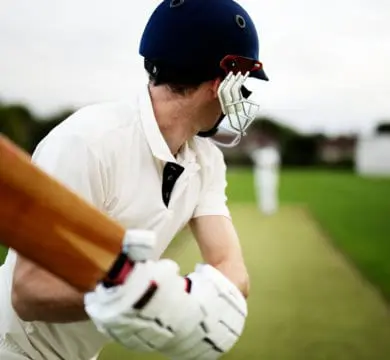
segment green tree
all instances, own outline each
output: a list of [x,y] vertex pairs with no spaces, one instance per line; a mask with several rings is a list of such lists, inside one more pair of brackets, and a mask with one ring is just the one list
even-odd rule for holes
[[4,134],[27,151],[31,153],[42,139],[44,137],[56,126],[69,116],[74,111],[70,110],[66,110],[43,119],[36,116],[25,106],[20,104],[5,104],[0,102],[0,132]]
[[22,105],[4,105],[0,107],[0,131],[9,137],[9,138],[28,151],[31,150],[32,144],[32,140],[31,135],[33,131],[34,125],[34,121],[33,117],[31,113],[27,108]]

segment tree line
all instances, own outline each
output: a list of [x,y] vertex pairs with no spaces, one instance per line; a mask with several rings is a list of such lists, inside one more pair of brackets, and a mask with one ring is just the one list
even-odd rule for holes
[[0,132],[4,134],[31,154],[32,152],[44,136],[71,114],[74,110],[66,110],[48,117],[39,117],[32,113],[26,106],[19,104],[8,104],[0,103]]

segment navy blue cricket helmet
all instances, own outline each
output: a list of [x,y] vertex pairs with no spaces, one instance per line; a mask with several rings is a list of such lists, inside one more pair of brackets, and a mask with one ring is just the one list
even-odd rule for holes
[[[259,61],[259,44],[258,35],[254,24],[248,13],[237,3],[232,0],[163,0],[152,14],[145,28],[141,39],[139,51],[145,60],[145,67],[152,76],[159,82],[176,79],[182,84],[190,84],[210,80],[218,76],[226,77],[226,73],[221,67],[221,61],[228,55],[232,55]],[[251,69],[250,76],[258,79],[269,80],[262,68]]]

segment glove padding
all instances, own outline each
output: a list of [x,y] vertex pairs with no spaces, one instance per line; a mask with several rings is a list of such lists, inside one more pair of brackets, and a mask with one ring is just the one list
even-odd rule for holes
[[188,359],[197,360],[197,359],[208,360],[217,359],[227,352],[231,350],[238,340],[243,331],[247,314],[247,304],[245,299],[237,287],[219,271],[215,268],[209,265],[197,265],[195,271],[188,276],[190,284],[190,294],[199,301],[201,305],[205,308],[207,316],[203,322],[203,326],[197,328],[189,335],[182,334],[178,332],[173,340],[168,343],[160,352],[172,359],[179,359],[184,360]]
[[179,266],[171,260],[150,261],[139,262],[151,255],[153,247],[151,239],[152,235],[142,231],[133,232],[129,231],[124,243],[131,258],[138,260],[132,271],[126,278],[124,284],[109,288],[100,283],[93,292],[86,294],[84,298],[85,310],[100,332],[129,349],[145,352],[155,351],[160,349],[174,338],[176,332],[180,329],[180,333],[187,335],[200,325],[206,314],[199,302],[185,291],[185,279],[179,275]]

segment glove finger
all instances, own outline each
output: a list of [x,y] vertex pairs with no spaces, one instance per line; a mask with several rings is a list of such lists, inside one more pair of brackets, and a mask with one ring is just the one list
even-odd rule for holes
[[187,276],[191,281],[191,288],[190,295],[198,299],[200,303],[204,306],[209,315],[220,313],[219,308],[220,303],[219,294],[220,294],[213,282],[206,278],[201,274],[197,273],[193,273]]
[[169,341],[174,338],[174,333],[168,329],[155,322],[151,322],[148,327],[136,333],[137,336],[150,346],[156,350],[160,349],[163,346]]
[[221,293],[229,294],[229,299],[231,299],[231,303],[238,311],[242,312],[244,316],[247,316],[247,303],[240,290],[225,276],[217,269],[207,264],[201,264],[196,267],[195,272],[206,278],[210,280],[218,290],[220,294]]
[[169,346],[164,347],[162,353],[170,357],[179,358],[183,358],[183,354],[191,353],[194,348],[198,347],[202,340],[205,336],[205,332],[200,327],[196,327],[192,332],[188,333],[186,337],[176,337],[173,341],[169,343]]
[[212,341],[213,346],[225,352],[229,351],[231,349],[238,339],[238,337],[236,333],[229,330],[222,322],[217,322],[219,323],[214,323],[207,337]]
[[141,340],[137,334],[132,334],[128,339],[126,343],[127,348],[137,352],[155,352],[155,348],[148,343],[143,341],[145,340]]
[[153,264],[153,272],[150,280],[156,285],[156,290],[150,298],[141,306],[143,307],[136,309],[141,312],[143,316],[154,319],[160,316],[166,309],[170,309],[171,307],[167,301],[171,301],[173,297],[173,294],[179,293],[184,293],[184,279],[178,275],[179,268],[177,264],[170,260],[162,260],[157,263]]
[[[214,360],[218,359],[225,354],[218,351],[217,351],[212,347],[208,346],[205,350],[202,345],[202,348],[203,352],[199,352],[195,355],[197,356],[188,355],[188,358],[183,358],[183,357],[180,359],[203,360]],[[177,358],[174,360],[178,360],[181,358]]]
[[[180,328],[180,336],[185,336],[189,333],[205,318],[205,314],[202,310],[197,299],[193,298],[187,293],[184,290],[185,280],[181,277],[177,276],[176,278],[170,279],[168,283],[161,284],[155,295],[141,311],[142,315],[146,317],[155,319],[164,326],[168,327],[178,336],[177,332]],[[168,304],[166,299],[170,299]]]
[[[210,336],[204,333],[196,332],[198,333],[193,332],[188,338],[183,341],[179,343],[174,347],[163,352],[168,355],[172,358],[177,359],[206,359],[203,354],[208,354],[210,359],[215,359],[219,357],[224,353],[224,349]],[[228,347],[222,341],[222,345],[226,348]],[[232,340],[225,340],[230,344]]]
[[186,339],[175,344],[168,348],[164,349],[163,353],[174,359],[216,359],[230,350],[239,338],[234,334],[226,330],[222,324],[216,323],[207,335],[204,333],[194,332]]
[[[104,330],[112,339],[124,345],[128,348],[137,351],[147,352],[151,352],[157,350],[151,339],[155,339],[156,333],[152,332],[151,336],[145,333],[142,333],[142,329],[144,330],[151,325],[141,321],[134,320],[124,328],[122,333],[118,328],[113,329],[109,328]],[[138,324],[139,329],[137,329],[137,322]],[[125,344],[123,339],[126,339]]]
[[[224,294],[220,294],[220,302],[221,312],[222,310],[224,315],[220,321],[229,331],[237,335],[237,337],[241,335],[245,325],[246,317],[242,312],[237,309],[237,307],[232,305],[232,299]],[[232,308],[235,309],[232,312]]]

